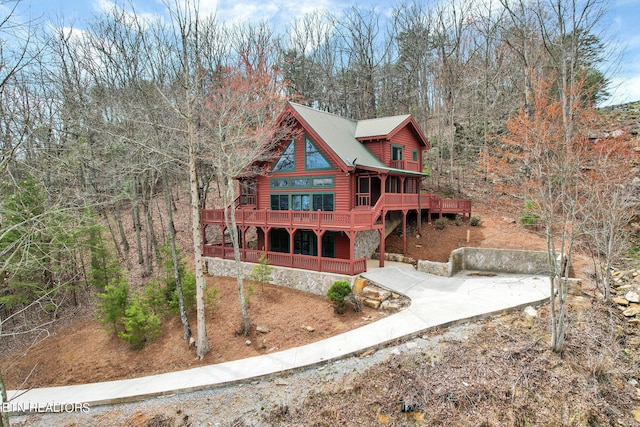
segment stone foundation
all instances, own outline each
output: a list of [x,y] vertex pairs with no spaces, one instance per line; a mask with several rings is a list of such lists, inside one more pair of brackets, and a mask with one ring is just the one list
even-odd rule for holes
[[[270,266],[272,270],[273,283],[290,288],[325,296],[330,286],[336,281],[346,281],[353,287],[355,276],[352,276],[298,269],[276,266]],[[214,276],[231,277],[236,277],[236,266],[234,260],[227,260],[216,258],[205,257],[209,274]],[[253,272],[253,268],[258,264],[242,262],[242,271],[245,278]]]

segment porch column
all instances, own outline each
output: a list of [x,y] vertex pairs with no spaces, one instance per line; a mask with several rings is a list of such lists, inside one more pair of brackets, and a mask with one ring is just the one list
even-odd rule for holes
[[240,232],[239,236],[240,240],[240,242],[241,260],[246,261],[246,243],[245,234],[248,227],[246,226],[241,226],[243,227],[238,227]]
[[314,230],[314,234],[316,235],[317,243],[317,255],[318,271],[323,271],[322,268],[322,238],[325,233],[326,230]]
[[416,183],[417,187],[418,200],[417,221],[417,233],[420,237],[422,235],[421,226],[422,221],[421,204],[421,196],[422,178],[418,178]]
[[355,237],[357,233],[357,232],[351,230],[349,231],[345,231],[345,235],[349,238],[349,244],[350,248],[349,250],[350,270],[350,274],[353,275],[354,274],[355,266],[354,262],[356,258],[355,255]]
[[289,241],[290,246],[289,251],[290,259],[290,263],[289,267],[294,267],[294,257],[293,259],[294,251],[294,240],[295,232],[298,230],[294,228],[287,228],[287,230],[289,234],[290,242]]
[[385,222],[386,212],[384,209],[382,212],[382,225],[380,231],[379,257],[379,267],[384,267],[385,249],[385,242],[386,238],[385,233],[386,229],[385,228]]
[[406,255],[407,249],[407,214],[408,210],[404,209],[402,211],[402,225],[403,245],[403,254]]
[[262,251],[266,253],[270,251],[271,244],[270,241],[271,240],[270,231],[272,227],[262,227],[263,226],[260,227],[264,235],[264,246],[262,247]]

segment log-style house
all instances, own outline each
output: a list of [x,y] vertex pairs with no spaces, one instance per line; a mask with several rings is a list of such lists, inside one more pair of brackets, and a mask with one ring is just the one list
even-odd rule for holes
[[[238,178],[240,193],[235,205],[236,218],[241,244],[241,259],[255,263],[263,253],[271,265],[353,275],[366,271],[366,259],[377,249],[379,253],[379,265],[384,266],[385,237],[398,226],[402,225],[403,245],[406,252],[407,216],[415,213],[418,225],[423,215],[450,213],[460,214],[465,218],[471,215],[471,201],[467,199],[443,199],[433,194],[421,193],[423,151],[429,148],[428,142],[413,118],[407,115],[361,120],[349,119],[294,103],[288,103],[280,119],[293,120],[299,131],[293,140],[282,141],[275,157],[266,167],[266,173],[258,176]],[[201,212],[205,256],[233,259],[233,251],[225,235],[224,210],[208,209]],[[215,243],[206,241],[208,226],[220,227],[221,241]]]

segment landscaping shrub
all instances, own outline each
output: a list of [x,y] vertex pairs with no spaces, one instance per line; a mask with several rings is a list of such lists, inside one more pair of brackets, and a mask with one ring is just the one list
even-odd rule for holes
[[336,313],[340,314],[344,313],[345,305],[345,297],[351,293],[351,288],[348,282],[344,281],[336,281],[329,289],[327,293],[327,297],[334,303],[334,308]]
[[463,223],[463,218],[460,214],[456,214],[454,222],[456,226],[461,226]]
[[129,304],[129,286],[125,279],[121,279],[106,286],[104,292],[97,294],[100,300],[98,304],[98,314],[100,321],[104,324],[112,325],[114,333],[118,333],[118,326],[126,314],[126,310]]
[[446,227],[447,223],[447,222],[446,218],[440,218],[434,221],[434,225],[437,230],[442,230]]
[[151,341],[158,337],[160,333],[161,319],[155,314],[150,312],[149,307],[144,304],[144,301],[137,298],[127,307],[123,321],[124,331],[119,333],[120,337],[129,343],[132,349],[141,349],[147,341]]
[[258,261],[257,265],[253,267],[253,271],[249,276],[249,278],[261,284],[262,286],[262,291],[264,291],[264,283],[270,283],[273,279],[272,274],[273,268],[268,265],[269,262],[265,255],[266,254],[261,254]]
[[470,219],[470,226],[477,226],[479,225],[481,221],[481,217],[479,216],[475,216]]

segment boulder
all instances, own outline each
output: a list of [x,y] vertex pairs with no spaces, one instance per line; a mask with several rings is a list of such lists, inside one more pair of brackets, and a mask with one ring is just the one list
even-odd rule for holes
[[613,297],[612,300],[614,303],[623,306],[627,306],[629,305],[629,301],[627,299],[620,297]]
[[361,277],[357,277],[354,282],[352,290],[353,294],[360,295],[367,284],[367,280],[365,278]]
[[368,299],[375,300],[381,302],[387,299],[391,296],[391,292],[384,290],[378,288],[373,286],[366,286],[362,291],[361,295],[364,299]]
[[371,308],[376,309],[378,309],[380,306],[381,305],[381,301],[377,301],[379,300],[365,298],[363,301],[364,305]]
[[638,294],[639,293],[634,291],[630,291],[625,294],[625,299],[631,303],[640,303],[640,295]]

